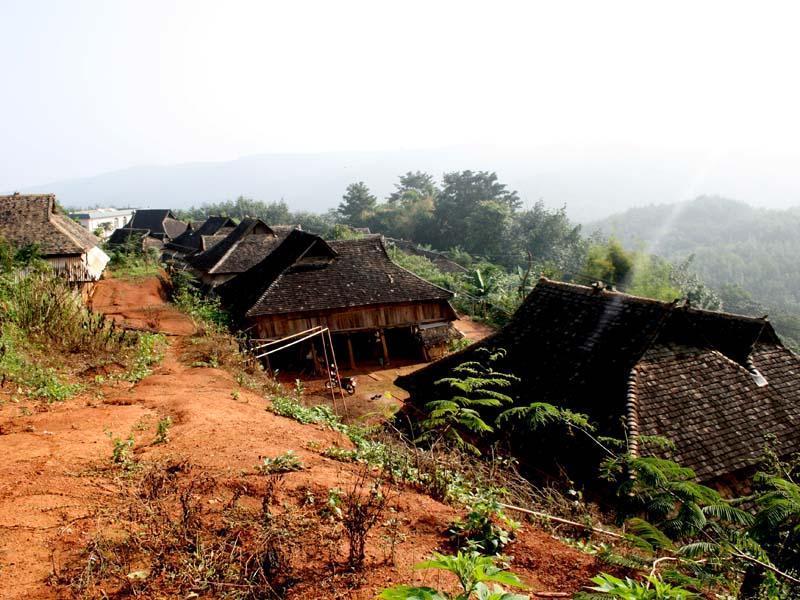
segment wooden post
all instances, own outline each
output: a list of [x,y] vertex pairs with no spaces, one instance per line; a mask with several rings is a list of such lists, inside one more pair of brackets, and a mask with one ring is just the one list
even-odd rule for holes
[[379,329],[379,335],[382,346],[383,355],[384,361],[384,366],[389,366],[390,363],[389,358],[389,354],[385,334],[384,329]]
[[354,352],[352,344],[351,336],[348,334],[346,337],[350,366],[351,370],[356,370],[356,365],[354,356]]
[[314,367],[314,373],[318,375],[320,371],[319,368],[319,361],[314,341],[312,338],[311,345],[311,349],[312,359]]

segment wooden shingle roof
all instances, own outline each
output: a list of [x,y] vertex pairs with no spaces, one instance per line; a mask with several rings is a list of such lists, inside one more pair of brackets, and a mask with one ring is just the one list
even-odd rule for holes
[[229,233],[237,226],[230,218],[218,216],[212,216],[201,222],[193,222],[191,227],[170,241],[166,246],[170,248],[187,252],[194,252],[204,250],[202,242],[203,237],[215,236],[222,231]]
[[679,304],[655,301],[616,292],[541,279],[507,326],[479,343],[397,380],[398,384],[423,401],[434,397],[437,381],[457,365],[476,356],[478,348],[504,348],[508,354],[499,368],[509,370],[522,378],[514,391],[520,402],[547,401],[587,413],[602,431],[620,436],[623,418],[633,433],[668,437],[676,446],[669,456],[695,471],[700,480],[709,480],[753,465],[761,454],[766,433],[776,434],[782,453],[800,451],[800,358],[784,347],[767,320],[689,308]]
[[83,254],[92,248],[99,245],[99,240],[90,232],[58,211],[54,195],[25,195],[16,194],[8,196],[0,196],[0,235],[13,245],[19,247],[36,244],[43,256],[62,256]]
[[177,238],[189,228],[188,224],[175,218],[175,216],[169,209],[137,209],[132,219],[125,227],[135,229],[146,229],[150,231],[149,235],[164,240],[169,240]]
[[202,272],[214,275],[236,273],[241,273],[252,267],[274,250],[280,242],[288,233],[277,234],[265,223],[259,219],[245,218],[223,239],[215,243],[206,250],[189,258],[188,262],[196,269]]
[[427,301],[446,301],[453,297],[453,293],[437,286],[394,264],[387,254],[380,236],[371,236],[363,239],[331,241],[327,243],[337,256],[331,258],[290,265],[265,289],[256,302],[246,313],[248,317],[263,315],[319,311],[380,304],[388,304]]

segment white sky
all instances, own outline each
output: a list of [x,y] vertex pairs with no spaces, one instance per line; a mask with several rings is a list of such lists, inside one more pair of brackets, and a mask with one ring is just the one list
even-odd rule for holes
[[776,157],[799,165],[800,55],[800,4],[791,2],[568,2],[438,1],[242,1],[0,0],[0,188],[15,188],[144,164],[231,159],[255,153],[420,148],[469,143],[494,144],[506,147],[625,145]]

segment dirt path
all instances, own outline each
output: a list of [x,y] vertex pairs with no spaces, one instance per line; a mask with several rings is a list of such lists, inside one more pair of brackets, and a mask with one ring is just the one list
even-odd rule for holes
[[[133,282],[110,280],[99,282],[93,306],[129,326],[173,333],[162,364],[138,384],[117,383],[104,386],[99,394],[79,396],[63,403],[44,406],[42,411],[22,415],[18,404],[7,401],[0,405],[0,576],[0,599],[70,597],[65,588],[48,584],[53,572],[77,556],[112,512],[119,489],[108,466],[112,448],[109,436],[134,436],[136,457],[146,461],[167,457],[183,459],[217,477],[232,477],[252,469],[261,458],[294,450],[308,468],[286,476],[286,485],[295,489],[305,486],[322,491],[345,485],[353,475],[353,466],[323,457],[319,451],[333,444],[348,445],[339,434],[317,426],[303,425],[265,411],[266,399],[240,386],[227,371],[211,368],[192,368],[180,362],[178,351],[195,328],[190,320],[165,302],[158,279]],[[396,503],[407,535],[399,548],[397,566],[381,565],[378,545],[369,546],[369,555],[377,565],[369,571],[361,587],[347,597],[370,598],[383,586],[400,582],[435,583],[435,576],[413,571],[412,565],[441,545],[447,524],[458,515],[455,509],[409,490],[400,490]],[[513,549],[522,576],[537,589],[574,590],[596,570],[593,559],[554,541],[546,534],[527,527]],[[167,444],[152,445],[156,423],[168,415],[173,421]],[[319,597],[313,585],[308,592],[295,597]]]

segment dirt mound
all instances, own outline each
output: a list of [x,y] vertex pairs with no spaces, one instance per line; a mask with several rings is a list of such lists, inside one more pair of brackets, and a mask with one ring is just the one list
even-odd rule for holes
[[[58,579],[67,566],[86,559],[81,553],[99,532],[113,528],[125,501],[126,492],[118,470],[111,469],[112,438],[134,438],[135,459],[146,462],[182,461],[217,481],[241,481],[263,459],[294,450],[305,469],[285,475],[283,494],[296,499],[310,493],[323,498],[331,488],[344,488],[352,481],[359,466],[330,459],[321,453],[331,445],[349,446],[339,433],[314,425],[304,425],[266,411],[267,400],[239,385],[232,375],[221,369],[188,366],[178,360],[181,345],[190,342],[181,336],[194,332],[192,321],[165,303],[161,283],[155,278],[132,282],[113,280],[99,282],[92,305],[127,326],[161,329],[173,334],[162,365],[138,384],[107,384],[100,393],[80,396],[64,403],[49,405],[43,412],[21,413],[18,405],[7,401],[0,409],[0,452],[3,456],[0,477],[0,598],[56,598],[71,594]],[[362,579],[326,574],[323,569],[291,588],[289,598],[373,598],[382,587],[403,582],[435,586],[450,580],[436,573],[413,570],[413,565],[444,545],[447,525],[460,514],[453,508],[407,488],[397,488],[394,502],[401,528],[396,563],[386,562],[382,525],[368,538],[367,569]],[[517,557],[513,567],[534,589],[569,592],[579,589],[598,569],[593,559],[526,525],[507,551]],[[154,444],[158,421],[167,417],[172,420],[167,444]],[[203,499],[211,504],[230,500],[223,493]]]

